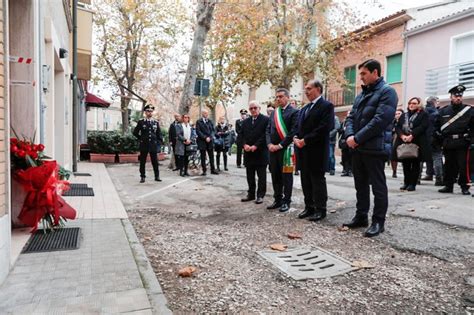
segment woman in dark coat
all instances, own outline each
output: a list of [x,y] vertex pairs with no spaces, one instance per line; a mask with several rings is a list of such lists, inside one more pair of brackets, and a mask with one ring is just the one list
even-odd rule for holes
[[229,150],[231,141],[231,131],[228,124],[225,122],[225,118],[221,117],[216,127],[216,138],[214,143],[214,147],[216,152],[216,163],[217,171],[220,171],[220,160],[221,152],[223,156],[224,170],[228,172],[227,163],[227,154]]
[[402,162],[404,177],[404,183],[400,188],[401,190],[414,191],[419,178],[421,162],[431,160],[431,148],[428,139],[429,116],[424,110],[419,97],[412,97],[408,102],[408,111],[401,116],[397,123],[396,128],[397,138],[395,142],[395,152],[402,143],[413,143],[418,145],[419,149],[417,158],[399,160]]

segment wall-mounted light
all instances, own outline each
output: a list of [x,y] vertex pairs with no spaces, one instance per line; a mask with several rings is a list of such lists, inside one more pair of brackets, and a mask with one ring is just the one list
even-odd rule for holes
[[60,48],[59,51],[59,55],[60,59],[63,59],[68,57],[68,51],[65,49],[64,48]]

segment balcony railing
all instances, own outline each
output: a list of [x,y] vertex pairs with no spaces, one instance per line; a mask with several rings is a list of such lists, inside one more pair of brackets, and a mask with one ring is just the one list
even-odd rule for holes
[[425,94],[428,96],[436,96],[448,94],[448,90],[457,84],[461,84],[465,86],[467,91],[474,91],[474,60],[462,63],[450,65],[450,66],[427,70],[425,76]]
[[358,88],[343,89],[335,91],[328,92],[327,95],[327,99],[337,107],[338,106],[343,106],[352,105],[354,101],[356,95],[360,93],[361,89],[360,87],[356,87]]

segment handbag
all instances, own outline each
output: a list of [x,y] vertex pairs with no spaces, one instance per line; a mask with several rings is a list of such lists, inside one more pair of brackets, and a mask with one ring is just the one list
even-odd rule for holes
[[185,151],[188,152],[196,152],[198,148],[197,144],[191,143],[193,144],[186,145],[185,147]]
[[397,157],[399,160],[410,159],[417,159],[419,155],[419,146],[413,143],[403,143],[398,146],[396,151],[397,153]]

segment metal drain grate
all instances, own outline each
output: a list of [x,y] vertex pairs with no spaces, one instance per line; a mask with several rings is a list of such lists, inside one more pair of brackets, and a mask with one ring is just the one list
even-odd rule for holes
[[74,189],[81,188],[86,188],[88,187],[87,184],[83,183],[71,183],[70,185],[71,189],[76,188]]
[[62,196],[70,197],[75,196],[94,196],[94,193],[93,188],[85,187],[77,187],[71,186],[71,189],[67,190],[69,191],[64,192]]
[[37,230],[30,238],[28,242],[23,251],[23,253],[46,252],[52,251],[71,250],[79,248],[79,242],[80,228],[62,228],[53,232],[46,233],[42,230]]
[[344,259],[322,249],[293,248],[283,252],[267,251],[258,251],[258,254],[274,265],[289,276],[295,280],[302,280],[309,279],[330,277],[346,273],[356,269],[351,266],[351,263]]
[[74,176],[91,176],[91,174],[89,173],[74,173],[73,172]]

